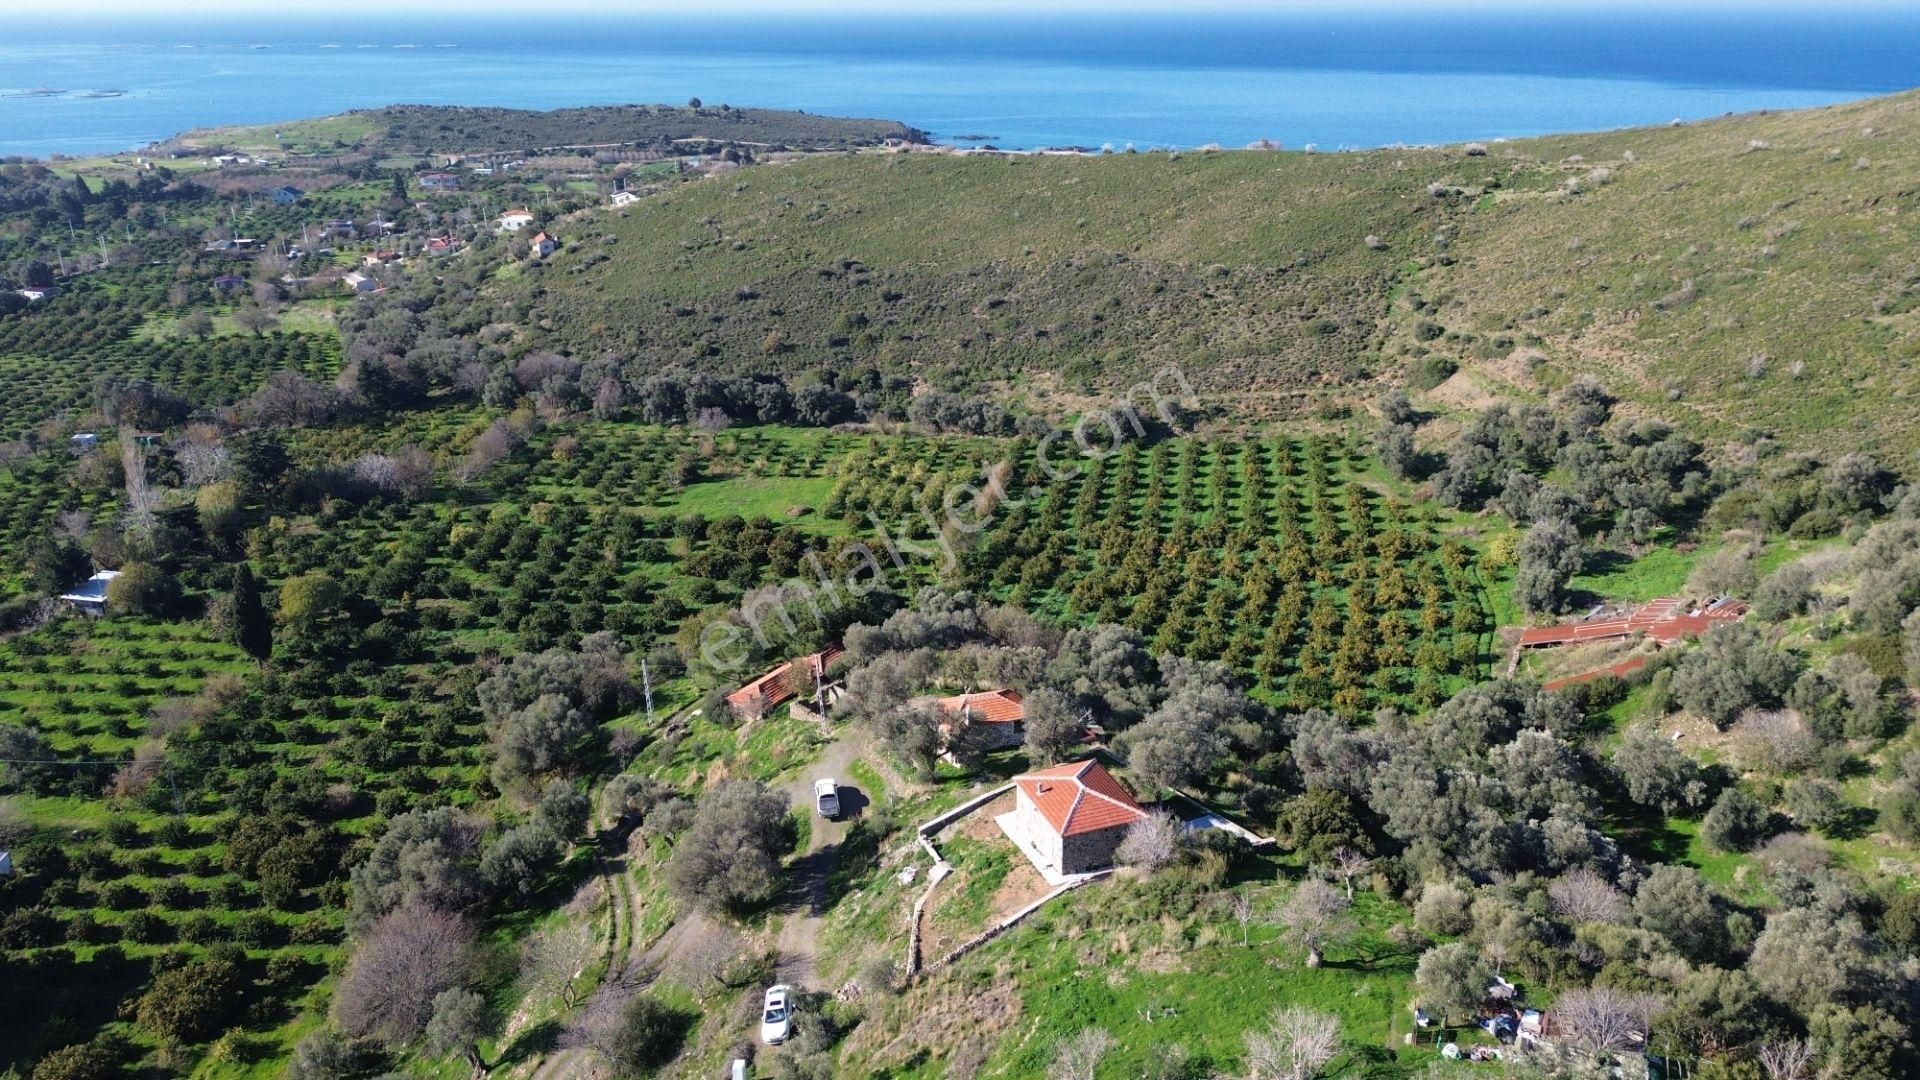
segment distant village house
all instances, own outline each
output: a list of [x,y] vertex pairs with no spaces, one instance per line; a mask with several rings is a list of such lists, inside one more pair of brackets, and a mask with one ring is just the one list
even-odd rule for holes
[[539,233],[529,241],[529,248],[531,256],[535,258],[544,258],[552,254],[560,245],[547,233],[543,231]]
[[617,207],[627,206],[639,201],[640,196],[632,191],[623,189],[613,193],[611,197],[612,204]]
[[531,225],[535,219],[535,215],[528,209],[514,209],[500,215],[497,221],[497,226],[500,232],[517,232]]
[[271,194],[272,201],[277,205],[291,205],[299,202],[304,195],[304,191],[296,187],[290,186],[284,186],[274,190]]

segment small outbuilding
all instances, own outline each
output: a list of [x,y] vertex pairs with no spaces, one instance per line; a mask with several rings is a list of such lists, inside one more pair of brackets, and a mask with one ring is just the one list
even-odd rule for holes
[[85,582],[58,598],[87,615],[101,615],[106,611],[108,589],[111,582],[119,576],[120,572],[116,570],[103,570],[95,573]]
[[833,645],[822,651],[777,665],[762,675],[727,695],[726,702],[732,712],[744,718],[758,719],[804,691],[811,692],[815,684],[824,678],[828,667],[844,652],[840,646]]
[[559,246],[557,241],[547,233],[542,231],[529,240],[529,253],[532,258],[544,258],[552,254]]

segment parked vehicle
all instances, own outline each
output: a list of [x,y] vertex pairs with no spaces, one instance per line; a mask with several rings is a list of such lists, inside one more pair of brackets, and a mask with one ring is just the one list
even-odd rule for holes
[[814,787],[817,809],[821,816],[830,820],[837,819],[840,813],[840,806],[837,781],[830,778],[817,780]]
[[778,1045],[784,1042],[791,1032],[792,1016],[789,996],[790,988],[783,983],[769,988],[765,995],[761,1033],[762,1040],[769,1045]]

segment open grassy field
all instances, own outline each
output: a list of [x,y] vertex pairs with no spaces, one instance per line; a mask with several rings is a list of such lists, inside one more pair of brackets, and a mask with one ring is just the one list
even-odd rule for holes
[[1152,1076],[1173,1054],[1183,1057],[1190,1076],[1234,1069],[1245,1053],[1244,1033],[1260,1029],[1275,1009],[1297,1003],[1337,1015],[1343,1049],[1332,1075],[1413,1076],[1436,1056],[1430,1046],[1405,1047],[1400,1038],[1413,1027],[1406,1004],[1416,952],[1395,946],[1383,932],[1407,912],[1366,893],[1356,898],[1357,936],[1318,969],[1308,969],[1271,927],[1254,924],[1244,935],[1229,913],[1229,897],[1246,890],[1256,906],[1277,902],[1285,888],[1259,884],[1206,884],[1177,880],[1116,880],[1069,893],[995,943],[966,958],[956,969],[883,1005],[881,1013],[856,1032],[842,1056],[842,1067],[893,1080],[946,1077],[961,1059],[982,1063],[977,1076],[1014,1078],[1045,1074],[1062,1042],[1092,1028],[1115,1037],[1115,1050],[1101,1065],[1101,1075]]

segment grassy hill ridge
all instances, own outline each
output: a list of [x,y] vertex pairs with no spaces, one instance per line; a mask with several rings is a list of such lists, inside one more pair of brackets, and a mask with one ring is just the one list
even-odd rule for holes
[[853,362],[906,367],[959,384],[987,376],[1079,391],[1111,387],[1172,359],[1238,415],[1271,415],[1459,365],[1475,393],[1538,395],[1585,371],[1599,375],[1638,408],[1726,440],[1753,426],[1808,448],[1854,447],[1870,435],[1894,464],[1907,465],[1920,440],[1911,397],[1920,381],[1920,264],[1913,215],[1920,206],[1920,95],[1910,93],[1820,109],[1737,116],[1695,124],[1428,149],[1401,148],[1333,155],[1258,151],[1090,158],[875,155],[805,161],[671,192],[612,223],[616,245],[564,253],[538,284],[538,312],[552,340],[575,348],[617,348],[687,365],[803,367]]

